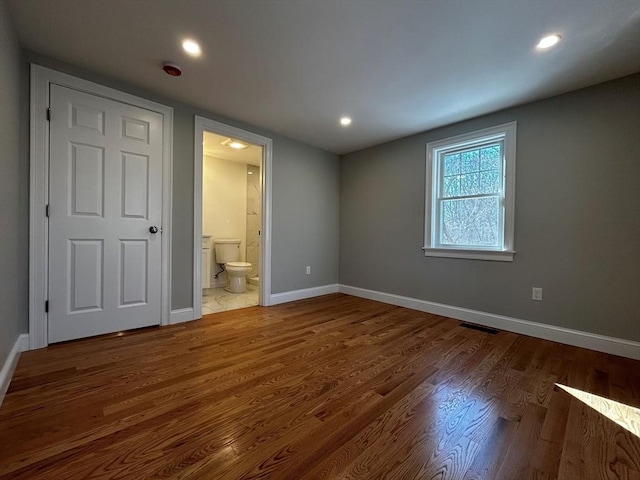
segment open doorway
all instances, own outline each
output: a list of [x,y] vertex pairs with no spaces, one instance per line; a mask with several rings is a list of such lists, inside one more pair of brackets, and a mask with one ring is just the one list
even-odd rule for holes
[[202,315],[251,306],[269,304],[270,282],[269,228],[270,224],[270,178],[271,140],[243,130],[196,116],[194,208],[194,307],[196,318]]
[[202,218],[202,315],[259,305],[259,282],[261,215],[261,188],[260,179],[263,147],[209,131],[203,133]]

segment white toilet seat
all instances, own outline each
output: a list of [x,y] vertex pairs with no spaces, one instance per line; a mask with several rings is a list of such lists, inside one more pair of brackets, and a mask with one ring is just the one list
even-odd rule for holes
[[251,263],[243,262],[229,262],[225,264],[227,265],[225,266],[250,268],[252,265]]

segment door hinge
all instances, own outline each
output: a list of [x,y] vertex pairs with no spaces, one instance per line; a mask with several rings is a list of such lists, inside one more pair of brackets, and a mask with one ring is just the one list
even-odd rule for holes
[[45,313],[48,313],[49,311],[49,302],[47,299],[45,302]]
[[46,217],[49,217],[50,215],[50,206],[48,203],[46,206],[45,213]]
[[51,120],[51,108],[47,108],[46,118],[48,122],[49,121]]

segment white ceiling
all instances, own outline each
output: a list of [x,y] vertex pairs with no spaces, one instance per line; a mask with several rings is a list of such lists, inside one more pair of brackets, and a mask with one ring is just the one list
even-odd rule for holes
[[[21,43],[28,49],[113,77],[181,101],[339,153],[345,153],[496,110],[580,88],[640,71],[640,0],[236,0],[8,0]],[[204,53],[197,60],[186,56],[179,44],[186,36],[199,40]],[[552,32],[563,36],[561,44],[541,53],[534,48],[540,37]],[[162,61],[175,61],[184,67],[181,78],[168,77],[160,68]],[[346,129],[337,122],[341,115],[350,115],[354,122]]]
[[219,135],[212,132],[205,131],[203,135],[203,153],[210,156],[239,163],[249,164],[260,167],[262,158],[262,147],[243,141],[239,142],[248,145],[245,149],[235,149],[222,144],[227,140],[233,140],[228,137]]

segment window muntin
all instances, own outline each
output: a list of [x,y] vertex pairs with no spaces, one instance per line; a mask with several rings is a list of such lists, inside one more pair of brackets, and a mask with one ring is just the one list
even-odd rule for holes
[[[425,255],[430,256],[445,256],[505,260],[513,260],[513,214],[515,170],[515,141],[516,123],[509,124],[428,144],[426,211],[425,228]],[[511,258],[498,258],[502,252],[509,254]],[[474,256],[474,252],[481,252],[479,256]]]

